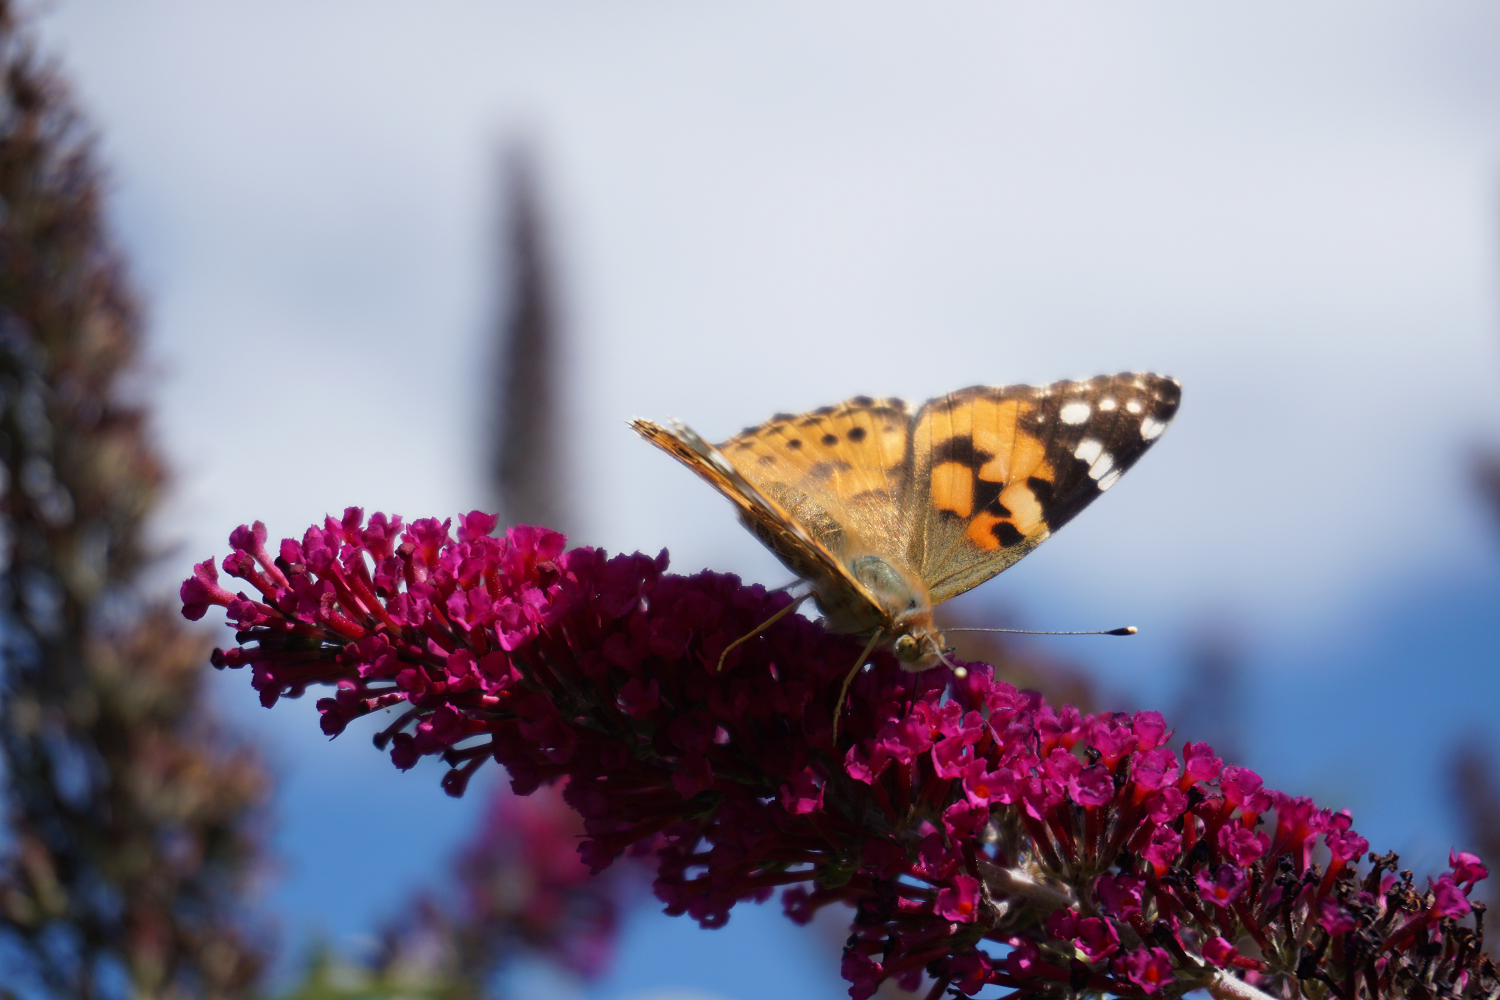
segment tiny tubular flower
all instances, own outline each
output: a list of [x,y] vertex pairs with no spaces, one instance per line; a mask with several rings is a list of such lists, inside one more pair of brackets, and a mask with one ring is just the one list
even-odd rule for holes
[[1171,956],[1163,948],[1139,948],[1126,955],[1122,963],[1126,978],[1148,994],[1154,994],[1172,980],[1173,966]]
[[1228,907],[1246,888],[1248,881],[1242,869],[1232,864],[1221,864],[1211,873],[1206,870],[1200,870],[1196,875],[1196,882],[1203,897],[1221,907]]
[[960,874],[953,877],[951,884],[943,888],[938,892],[935,912],[946,919],[962,923],[972,923],[977,919],[979,902],[978,881],[971,876]]
[[1076,939],[1076,945],[1085,961],[1092,963],[1100,962],[1117,952],[1120,946],[1120,940],[1118,932],[1113,924],[1103,919],[1095,917],[1088,917],[1079,921]]
[[1213,965],[1222,968],[1229,964],[1238,952],[1233,945],[1221,936],[1215,935],[1204,942],[1202,949],[1203,957]]

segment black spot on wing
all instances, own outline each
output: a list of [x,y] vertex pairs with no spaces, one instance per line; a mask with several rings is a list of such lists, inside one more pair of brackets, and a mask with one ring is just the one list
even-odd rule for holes
[[958,463],[976,471],[995,457],[990,453],[975,447],[972,436],[960,435],[948,439],[938,444],[933,448],[931,461],[933,467],[950,462]]
[[831,447],[839,442],[837,435],[830,433],[826,433],[821,437],[821,442],[824,446]]
[[1036,477],[1030,477],[1027,481],[1027,485],[1044,510],[1054,503],[1054,491],[1052,482]]
[[976,511],[982,511],[1004,518],[1010,517],[1011,513],[998,499],[1005,485],[1004,483],[992,482],[975,476],[973,504]]
[[1024,540],[1024,536],[1010,521],[999,521],[992,527],[991,532],[1002,547],[1010,547]]
[[787,440],[786,445],[789,449],[796,450],[801,449],[803,442],[797,438],[791,438]]
[[874,400],[870,397],[861,395],[852,398],[849,402],[860,407],[868,407],[874,404]]
[[866,428],[857,425],[847,432],[847,438],[852,442],[858,443],[866,437]]

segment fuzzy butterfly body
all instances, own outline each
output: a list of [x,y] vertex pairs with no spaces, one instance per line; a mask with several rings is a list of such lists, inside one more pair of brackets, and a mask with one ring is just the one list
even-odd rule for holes
[[640,419],[632,425],[643,437],[675,456],[737,505],[742,522],[798,576],[807,581],[831,629],[890,642],[903,667],[919,671],[938,664],[944,640],[932,622],[932,606],[972,589],[1015,563],[1116,482],[1161,434],[1178,409],[1181,388],[1175,380],[1152,374],[1127,373],[1042,386],[970,387],[927,401],[913,416],[902,400],[858,397],[801,415],[781,414],[714,447],[681,423],[668,428]]

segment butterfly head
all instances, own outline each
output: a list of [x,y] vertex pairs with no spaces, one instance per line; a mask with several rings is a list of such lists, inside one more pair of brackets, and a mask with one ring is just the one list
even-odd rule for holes
[[[892,647],[902,669],[912,672],[920,672],[937,666],[942,662],[943,637],[932,623],[929,610],[923,623],[897,624],[897,633],[892,642]],[[909,629],[905,631],[898,631],[902,628]]]

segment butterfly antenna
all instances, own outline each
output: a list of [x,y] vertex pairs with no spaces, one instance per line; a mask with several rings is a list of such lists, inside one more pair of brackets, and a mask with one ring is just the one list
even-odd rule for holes
[[954,677],[961,680],[967,677],[967,669],[948,660],[944,653],[946,651],[940,648],[937,652],[938,659],[946,666],[950,669]]
[[1139,629],[1135,626],[1125,626],[1109,630],[1089,631],[1044,631],[998,628],[960,627],[946,627],[942,629],[944,633],[960,631],[975,632],[988,632],[1039,635],[1113,635],[1120,636],[1137,634]]
[[811,594],[809,593],[792,601],[750,632],[731,643],[722,651],[715,672],[721,672],[724,666],[725,659],[730,651],[752,638],[758,635],[802,604]]
[[844,679],[834,711],[832,739],[836,747],[838,735],[840,718],[848,691],[853,679],[860,670],[875,647],[885,633],[877,631],[872,637],[855,663]]

